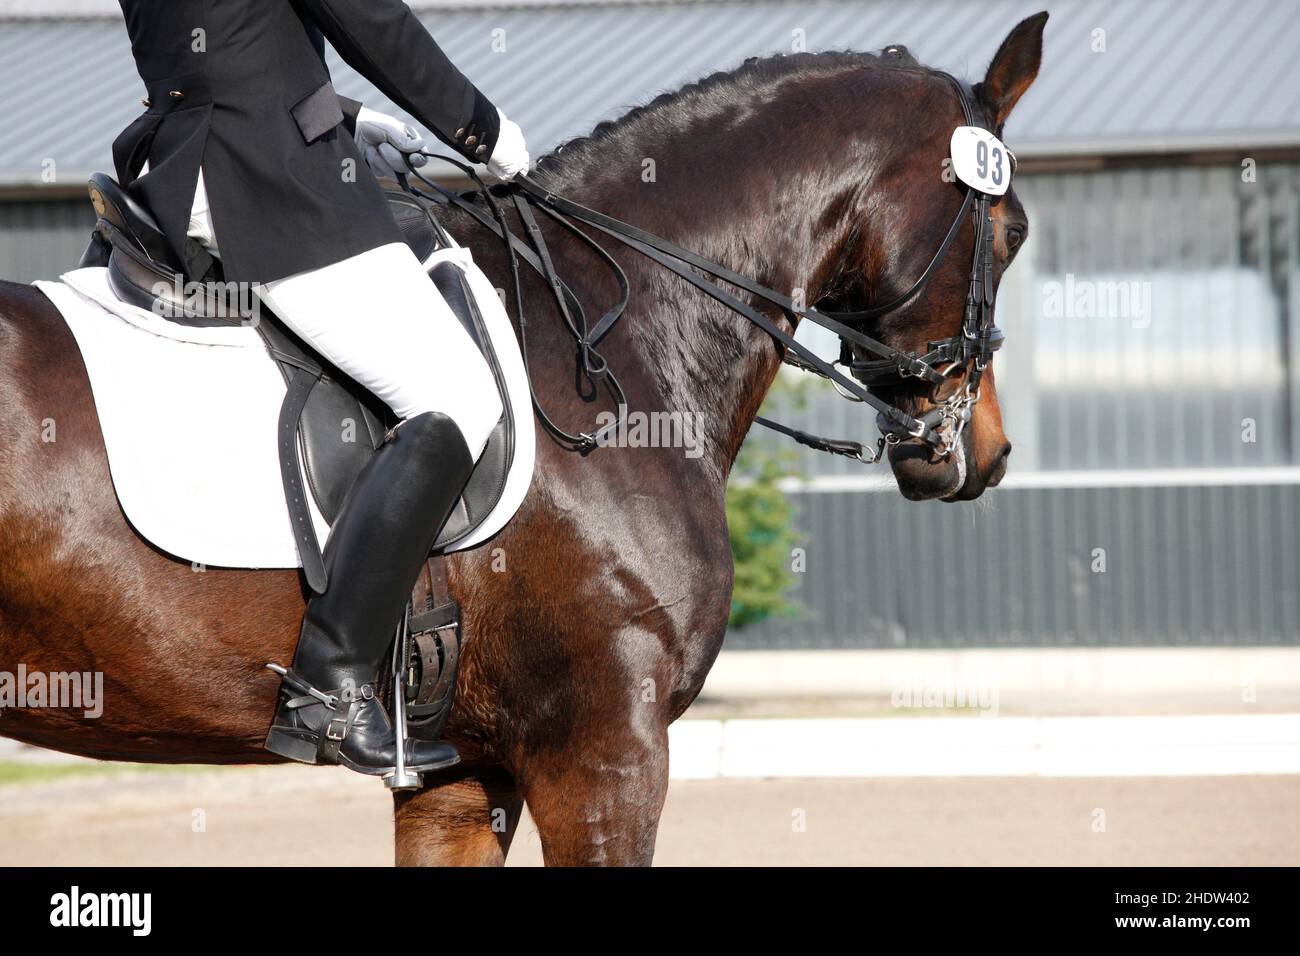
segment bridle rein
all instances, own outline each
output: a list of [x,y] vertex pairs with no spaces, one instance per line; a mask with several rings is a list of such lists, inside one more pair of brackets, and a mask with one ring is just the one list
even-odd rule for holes
[[[760,416],[756,421],[814,449],[850,457],[869,464],[881,460],[885,447],[912,438],[928,443],[942,459],[954,450],[980,396],[980,378],[1005,337],[993,322],[994,234],[990,210],[996,198],[966,183],[962,204],[937,251],[918,279],[907,290],[889,302],[858,311],[826,312],[800,306],[791,298],[663,238],[552,193],[522,174],[509,183],[486,188],[472,168],[439,154],[431,154],[464,170],[475,182],[487,208],[424,177],[417,168],[407,165],[411,174],[504,239],[518,308],[521,351],[527,368],[527,322],[524,314],[519,262],[520,257],[546,279],[568,329],[577,344],[583,370],[593,382],[606,380],[618,403],[620,420],[627,404],[616,376],[595,348],[625,311],[629,296],[628,277],[607,250],[574,223],[579,221],[639,252],[759,327],[781,345],[783,362],[829,380],[843,397],[875,408],[881,436],[873,449],[855,441],[815,436]],[[975,240],[969,287],[961,330],[950,338],[930,342],[924,354],[895,349],[852,326],[893,313],[923,292],[937,273],[968,215],[972,216]],[[532,211],[534,206],[590,247],[613,272],[621,291],[617,303],[590,326],[580,302],[555,271],[545,239]],[[718,280],[781,309],[792,322],[796,316],[834,332],[841,341],[840,360],[829,364],[757,310],[711,280]],[[870,388],[900,384],[913,377],[930,384],[936,406],[917,418],[871,393]],[[620,426],[618,421],[594,433],[569,434],[553,422],[542,408],[533,390],[533,403],[542,422],[554,435],[584,453],[601,445],[604,433]],[[979,121],[970,89],[948,73],[940,73],[956,90],[967,126],[988,129]],[[528,234],[527,242],[512,234],[497,200],[509,198]],[[965,371],[965,382],[948,397],[937,401],[937,390]],[[875,358],[855,359],[854,347]],[[413,193],[432,199],[415,187],[407,186]]]

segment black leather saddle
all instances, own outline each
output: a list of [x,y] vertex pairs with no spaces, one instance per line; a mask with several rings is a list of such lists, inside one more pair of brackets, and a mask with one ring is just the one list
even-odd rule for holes
[[[285,493],[308,583],[318,594],[327,584],[308,504],[308,494],[326,520],[333,523],[355,478],[395,421],[386,406],[291,332],[263,303],[259,303],[258,331],[285,378],[287,389],[279,420],[279,453]],[[155,219],[107,174],[95,173],[87,184],[98,221],[80,267],[107,266],[109,286],[121,300],[182,324],[207,327],[242,324],[245,313],[232,307],[229,288],[222,277],[220,261],[197,249],[186,249],[189,271],[179,267]],[[461,498],[434,545],[433,554],[442,553],[474,532],[501,498],[514,456],[514,423],[504,376],[485,323],[463,274],[453,262],[442,261],[430,269],[430,278],[487,360],[496,380],[504,411]],[[422,263],[437,250],[455,245],[434,215],[434,204],[394,187],[385,192],[404,239]]]

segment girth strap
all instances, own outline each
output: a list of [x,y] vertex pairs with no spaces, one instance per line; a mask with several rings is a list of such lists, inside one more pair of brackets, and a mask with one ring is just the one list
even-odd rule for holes
[[460,610],[450,591],[445,556],[439,555],[429,560],[412,596],[412,613],[407,631],[410,643],[405,652],[410,667],[418,667],[418,682],[408,684],[406,696],[407,714],[411,727],[424,737],[440,734],[454,702],[457,674],[464,641],[460,626]]

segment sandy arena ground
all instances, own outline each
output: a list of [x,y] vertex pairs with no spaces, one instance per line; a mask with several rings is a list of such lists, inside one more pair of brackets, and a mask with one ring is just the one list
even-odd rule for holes
[[[1300,776],[1100,779],[989,778],[860,780],[717,780],[672,782],[659,836],[657,865],[1300,865]],[[83,776],[0,787],[0,865],[316,865],[339,861],[379,865],[391,863],[391,801],[377,782],[336,770],[293,767],[269,767]],[[525,818],[509,859],[510,865],[540,865],[540,843],[531,821]],[[196,811],[201,811],[206,829],[195,833]]]

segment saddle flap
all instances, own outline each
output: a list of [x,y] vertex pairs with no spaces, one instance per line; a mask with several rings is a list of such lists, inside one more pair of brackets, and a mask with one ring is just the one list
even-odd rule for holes
[[515,427],[505,377],[480,311],[461,268],[451,261],[441,261],[430,270],[431,279],[487,361],[492,371],[503,406],[502,416],[493,430],[457,506],[446,522],[434,545],[434,552],[439,553],[474,531],[482,520],[493,510],[503,494],[514,456]]

